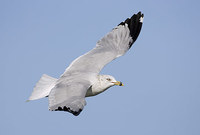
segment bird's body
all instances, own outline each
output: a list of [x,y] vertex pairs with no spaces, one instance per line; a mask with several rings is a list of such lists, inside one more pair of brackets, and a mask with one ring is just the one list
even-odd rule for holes
[[114,29],[100,40],[97,43],[96,47],[87,53],[79,57],[73,61],[61,76],[57,79],[51,77],[47,75],[43,75],[39,81],[36,85],[31,96],[30,96],[29,100],[33,100],[48,96],[49,100],[49,110],[56,111],[67,111],[77,116],[82,110],[86,104],[85,97],[94,96],[102,92],[115,85],[123,86],[121,82],[115,80],[115,78],[109,75],[99,75],[99,71],[100,72],[104,66],[116,58],[125,54],[131,47],[137,38],[140,32],[142,25],[143,17],[143,13],[142,15],[140,11],[138,14],[134,14],[129,20],[129,18],[124,22],[121,23]]

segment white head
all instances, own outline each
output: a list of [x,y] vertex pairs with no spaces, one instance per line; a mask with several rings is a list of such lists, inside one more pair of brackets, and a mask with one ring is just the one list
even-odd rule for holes
[[86,97],[93,96],[97,95],[98,94],[103,92],[109,88],[115,85],[122,86],[123,86],[122,82],[116,81],[115,78],[109,75],[98,75],[98,81],[92,85],[93,86],[89,89],[88,90],[86,94]]
[[99,77],[101,85],[101,86],[105,88],[106,89],[107,89],[112,86],[116,85],[121,86],[123,86],[122,82],[118,81],[116,81],[116,80],[113,76],[107,75],[99,75],[100,79]]

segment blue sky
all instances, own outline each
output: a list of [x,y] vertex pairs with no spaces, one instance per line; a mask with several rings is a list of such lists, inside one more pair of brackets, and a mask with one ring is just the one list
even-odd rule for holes
[[[50,134],[48,135],[58,134],[62,135],[67,134],[71,134],[75,135],[82,134],[93,135],[112,134],[119,135],[123,134],[148,135],[200,135],[200,70],[200,21],[199,6],[200,4],[198,0],[137,0],[104,0],[98,1],[86,0],[82,1],[46,0],[39,1],[21,0],[16,1],[12,0],[0,0],[0,54],[1,68],[0,72],[1,92],[0,104],[1,108],[0,115],[0,134],[11,135],[16,134],[23,135]],[[34,86],[44,72],[52,77],[59,77],[72,60],[93,48],[98,40],[122,21],[141,10],[145,15],[143,27],[138,39],[128,53],[124,56],[117,59],[109,64],[102,70],[102,74],[109,74],[113,76],[124,83],[125,87],[113,87],[101,94],[87,99],[87,105],[81,114],[77,117],[65,112],[52,112],[48,111],[48,99],[43,99],[27,103],[25,102],[30,95]]]

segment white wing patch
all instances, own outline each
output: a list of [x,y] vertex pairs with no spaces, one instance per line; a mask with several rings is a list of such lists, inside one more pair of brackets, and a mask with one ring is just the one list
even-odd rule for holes
[[140,22],[143,23],[143,17],[140,17]]

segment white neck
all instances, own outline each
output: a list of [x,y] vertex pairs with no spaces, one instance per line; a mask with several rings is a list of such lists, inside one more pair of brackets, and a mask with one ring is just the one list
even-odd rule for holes
[[103,92],[112,86],[114,86],[114,84],[108,83],[107,82],[106,80],[105,82],[105,75],[99,75],[97,80],[96,83],[93,84],[88,90],[86,94],[86,97],[93,96],[94,96]]

